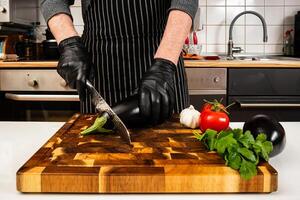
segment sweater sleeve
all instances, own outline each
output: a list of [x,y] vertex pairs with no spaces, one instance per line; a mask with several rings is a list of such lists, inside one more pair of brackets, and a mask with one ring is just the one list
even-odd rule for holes
[[171,2],[171,6],[169,10],[169,11],[174,10],[180,10],[186,13],[191,16],[191,17],[193,20],[197,12],[198,8],[198,1],[200,0],[172,0]]
[[64,13],[68,15],[72,18],[69,6],[74,4],[74,0],[42,0],[40,5],[41,11],[47,24],[48,24],[49,19],[50,19],[55,15],[60,13]]

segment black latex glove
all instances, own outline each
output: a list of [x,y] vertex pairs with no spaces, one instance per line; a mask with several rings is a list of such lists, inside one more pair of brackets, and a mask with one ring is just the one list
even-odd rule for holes
[[173,112],[175,101],[175,94],[174,77],[176,69],[176,65],[170,61],[163,59],[158,58],[154,60],[152,65],[143,77],[139,89],[139,103],[141,115],[149,122],[154,125],[162,122],[170,118]]
[[85,100],[86,88],[86,80],[90,70],[91,66],[89,59],[88,54],[79,36],[75,36],[66,39],[60,42],[59,47],[60,57],[57,70],[58,74],[65,80],[70,87],[77,90],[79,94],[81,100]]

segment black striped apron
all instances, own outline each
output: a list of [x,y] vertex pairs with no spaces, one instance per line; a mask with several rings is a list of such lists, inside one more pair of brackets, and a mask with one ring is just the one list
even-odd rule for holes
[[[146,70],[150,67],[163,34],[167,18],[167,11],[170,6],[171,0],[91,0],[90,4],[87,8],[84,18],[84,30],[82,38],[91,57],[94,69],[94,80],[91,80],[104,99],[112,106],[129,96],[133,94]],[[174,111],[179,112],[188,105],[188,94],[184,66],[182,58],[180,58],[177,69],[176,76],[174,77],[176,86],[176,103]],[[95,111],[88,94],[85,101],[81,103],[81,113],[94,113]]]

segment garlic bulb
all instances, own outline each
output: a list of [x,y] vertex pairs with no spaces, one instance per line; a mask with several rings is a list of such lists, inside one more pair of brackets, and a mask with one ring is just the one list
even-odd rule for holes
[[199,126],[199,122],[200,112],[196,110],[195,109],[191,104],[190,107],[183,110],[182,111],[180,114],[180,123],[187,127],[195,129],[194,128],[200,127]]

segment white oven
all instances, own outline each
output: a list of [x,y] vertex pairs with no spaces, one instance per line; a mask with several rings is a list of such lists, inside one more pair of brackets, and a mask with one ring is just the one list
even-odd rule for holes
[[227,76],[227,68],[205,68],[187,67],[186,71],[188,82],[189,95],[190,99],[190,103],[195,106],[195,108],[199,110],[205,102],[204,103],[204,99],[210,101],[223,99],[223,103],[227,104],[226,103]]

